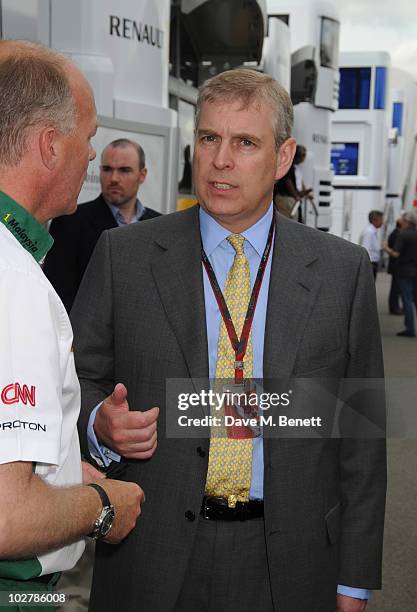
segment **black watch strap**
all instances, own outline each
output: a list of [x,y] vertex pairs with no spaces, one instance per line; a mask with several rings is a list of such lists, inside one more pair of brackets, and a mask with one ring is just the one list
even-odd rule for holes
[[103,507],[107,507],[111,506],[111,503],[107,494],[105,490],[99,485],[95,483],[89,483],[87,486],[94,488],[98,493],[100,496],[103,506]]

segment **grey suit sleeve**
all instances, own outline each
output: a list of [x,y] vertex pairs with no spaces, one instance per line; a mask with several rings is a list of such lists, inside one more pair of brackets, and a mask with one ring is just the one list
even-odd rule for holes
[[[386,481],[386,456],[385,439],[369,437],[365,439],[346,438],[341,441],[340,454],[340,474],[342,505],[341,548],[339,584],[361,588],[376,589],[381,587],[382,548],[385,505]],[[375,384],[373,390],[358,390],[350,403],[352,409],[365,415],[374,423],[384,428],[385,422],[385,409],[383,385],[383,363],[374,282],[367,254],[363,251],[358,271],[356,289],[352,302],[349,332],[349,359],[346,374],[346,379],[372,379]]]
[[114,385],[113,318],[113,293],[112,270],[110,247],[108,232],[104,232],[98,242],[83,279],[71,312],[71,318],[74,334],[74,350],[76,367],[81,387],[81,409],[79,421],[79,430],[82,452],[88,457],[87,427],[91,411],[113,391]]

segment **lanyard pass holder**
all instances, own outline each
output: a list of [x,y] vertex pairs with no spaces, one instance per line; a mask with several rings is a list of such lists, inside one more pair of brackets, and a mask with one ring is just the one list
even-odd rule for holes
[[244,363],[243,359],[236,359],[234,363],[235,373],[235,384],[240,385],[244,384]]

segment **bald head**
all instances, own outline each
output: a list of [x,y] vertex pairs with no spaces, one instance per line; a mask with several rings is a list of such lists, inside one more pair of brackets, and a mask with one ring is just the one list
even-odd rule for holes
[[0,166],[17,166],[26,152],[31,129],[40,126],[51,126],[63,134],[70,134],[75,128],[79,106],[76,101],[90,88],[76,66],[67,58],[58,52],[29,41],[0,41],[0,137]]

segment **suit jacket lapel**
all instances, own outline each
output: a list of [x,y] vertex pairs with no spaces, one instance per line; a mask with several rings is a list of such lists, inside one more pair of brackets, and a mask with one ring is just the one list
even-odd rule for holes
[[290,221],[279,215],[277,221],[268,300],[264,347],[264,378],[274,378],[290,376],[292,372],[299,344],[306,326],[318,292],[321,280],[314,271],[312,264],[317,257],[310,249],[308,243],[301,239],[295,222]]
[[177,216],[178,224],[176,229],[168,235],[158,236],[157,245],[157,251],[151,265],[155,282],[168,319],[172,327],[183,352],[191,377],[208,379],[208,355],[204,297],[202,274],[200,233],[198,219],[198,206]]

